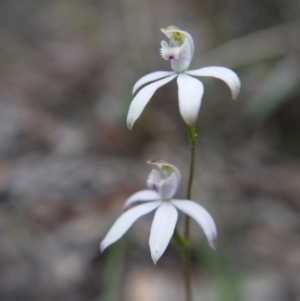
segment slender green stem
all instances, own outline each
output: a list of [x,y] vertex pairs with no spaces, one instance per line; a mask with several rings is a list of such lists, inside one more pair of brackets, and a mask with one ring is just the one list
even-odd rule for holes
[[188,246],[188,245],[184,238],[180,235],[177,229],[178,228],[175,228],[173,236],[174,239],[179,246],[184,249],[189,247]]
[[[184,239],[185,243],[186,241],[187,247],[183,248],[184,266],[184,275],[185,285],[186,297],[186,301],[192,301],[191,283],[190,266],[190,254],[188,246],[189,245],[190,227],[190,220],[189,216],[186,216],[185,220]],[[195,167],[195,159],[196,149],[197,137],[195,127],[188,126],[188,131],[190,142],[190,151],[191,149],[190,158],[190,169],[189,176],[187,193],[186,197],[187,199],[191,199],[192,191],[192,187],[194,175]]]
[[[192,191],[192,187],[194,174],[195,168],[195,159],[196,149],[197,137],[195,129],[195,127],[189,126],[188,127],[188,131],[190,143],[190,152],[191,150],[190,157],[190,169],[189,174],[188,187],[186,197],[187,199],[191,199]],[[186,215],[185,226],[184,237],[187,242],[189,241],[190,223],[190,218]]]
[[[185,221],[184,233],[183,237],[179,234],[177,229],[175,227],[173,238],[182,249],[183,251],[183,259],[184,279],[185,287],[186,301],[192,301],[191,281],[190,268],[190,256],[189,247],[190,225],[190,219],[187,215]],[[197,137],[196,132],[194,126],[188,126],[188,131],[191,149],[190,160],[190,167],[188,185],[186,198],[191,200],[192,191],[192,187],[195,168],[195,159],[196,149]]]
[[196,150],[197,136],[195,128],[196,127],[188,126],[188,131],[190,142],[191,151],[190,162],[190,169],[188,185],[187,194],[187,199],[191,199],[192,189],[193,180],[195,168],[195,156]]

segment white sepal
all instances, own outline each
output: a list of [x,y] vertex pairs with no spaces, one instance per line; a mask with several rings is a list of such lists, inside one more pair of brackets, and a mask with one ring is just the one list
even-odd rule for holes
[[135,94],[136,91],[142,86],[150,82],[166,77],[174,73],[175,72],[169,71],[158,71],[151,73],[144,76],[139,79],[134,85],[132,93]]
[[241,87],[241,83],[239,78],[236,73],[229,69],[224,67],[214,66],[210,66],[212,67],[206,67],[195,70],[190,70],[186,72],[187,74],[195,76],[215,77],[225,82],[229,87],[230,88],[233,99],[236,99],[239,93]]
[[178,79],[177,77],[178,89],[179,107],[180,113],[182,117],[186,124],[190,126],[194,126],[197,119],[200,108],[202,97],[204,92],[204,88],[202,83],[198,80],[188,75],[184,74],[179,74]]
[[156,210],[153,222],[151,228],[149,243],[151,252],[151,256],[153,260],[154,264],[155,264],[165,251],[173,235],[176,224],[177,223],[178,213],[176,209],[173,205],[168,202],[163,202],[157,210]]
[[122,237],[137,219],[146,214],[156,209],[161,203],[160,201],[155,201],[157,202],[153,202],[140,205],[133,208],[123,213],[115,222],[103,240],[100,245],[100,249],[102,253],[109,245],[110,245]]
[[216,247],[217,231],[215,223],[213,219],[206,209],[200,205],[195,202],[188,200],[171,200],[171,202],[175,207],[191,217],[199,224],[206,236],[211,247],[211,248],[215,249]]
[[145,202],[161,200],[159,195],[156,191],[146,189],[148,190],[142,190],[135,193],[128,198],[124,204],[123,208],[124,210],[128,208],[131,205],[137,202]]
[[134,98],[131,103],[127,117],[127,125],[130,130],[137,119],[138,119],[147,104],[157,89],[166,84],[172,80],[178,75],[174,74],[169,76],[168,77],[157,81],[148,85],[141,89],[138,93]]

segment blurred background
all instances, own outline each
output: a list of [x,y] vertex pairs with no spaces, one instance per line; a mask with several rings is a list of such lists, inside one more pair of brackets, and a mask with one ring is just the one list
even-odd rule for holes
[[123,239],[100,255],[99,243],[113,222],[121,213],[123,203],[130,194],[145,187],[145,181],[151,169],[144,161],[156,158],[164,159],[179,167],[183,176],[178,198],[184,198],[187,181],[189,150],[186,128],[178,112],[176,80],[159,89],[131,131],[126,128],[126,114],[132,98],[131,92],[134,82],[144,74],[159,70],[170,70],[170,63],[162,60],[159,54],[160,42],[164,37],[159,28],[174,25],[191,33],[195,43],[195,53],[191,69],[217,64],[228,67],[238,72],[242,82],[242,91],[237,101],[233,101],[225,84],[216,79],[204,78],[205,92],[197,126],[198,138],[197,162],[193,199],[206,207],[216,220],[219,232],[218,249],[215,253],[208,247],[203,234],[196,224],[192,222],[192,273],[195,301],[296,301],[300,298],[300,2],[296,0],[58,0],[0,0],[0,147],[0,301],[47,301],[165,301],[184,300],[180,248],[173,242],[155,267],[151,261],[148,240],[152,215],[140,219]]

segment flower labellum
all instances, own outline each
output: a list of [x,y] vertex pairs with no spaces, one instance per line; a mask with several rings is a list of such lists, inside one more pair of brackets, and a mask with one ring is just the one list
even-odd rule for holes
[[[202,206],[195,202],[188,200],[179,200],[173,198],[177,190],[181,176],[180,172],[177,167],[161,160],[151,160],[146,163],[153,164],[156,168],[151,171],[147,180],[147,184],[150,189],[142,190],[135,193],[128,198],[124,205],[124,210],[126,210],[115,222],[103,240],[100,245],[100,250],[103,251],[110,245],[122,237],[137,219],[146,214],[155,210],[154,218],[152,224],[150,233],[149,244],[152,258],[155,265],[165,251],[173,235],[178,217],[178,210],[190,216],[199,224],[207,238],[210,246],[214,249],[216,245],[217,232],[215,223],[212,217]],[[136,203],[143,203],[138,205]]]
[[[173,71],[158,71],[145,75],[136,82],[133,88],[133,95],[135,95],[131,103],[127,117],[127,125],[130,130],[137,119],[138,119],[147,104],[157,89],[166,84],[177,77],[179,109],[184,122],[189,126],[194,126],[198,116],[204,91],[203,83],[191,76],[215,77],[225,82],[231,90],[232,98],[236,99],[239,93],[241,85],[240,81],[236,73],[229,69],[224,67],[216,66],[206,67],[194,70],[188,70],[194,54],[194,44],[192,36],[187,32],[180,29],[174,26],[170,26],[160,30],[168,37],[169,41],[162,40],[160,52],[162,58],[171,62],[171,67]],[[137,90],[139,90],[136,95]]]

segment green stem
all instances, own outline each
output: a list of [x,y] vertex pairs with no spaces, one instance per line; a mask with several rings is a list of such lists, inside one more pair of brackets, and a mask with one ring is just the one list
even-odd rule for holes
[[[190,256],[189,247],[190,225],[190,219],[187,215],[185,221],[184,233],[183,237],[179,234],[177,228],[175,228],[173,238],[182,249],[183,251],[183,259],[184,279],[185,287],[186,301],[192,301],[191,281],[190,268]],[[191,148],[190,163],[190,168],[188,184],[186,199],[191,199],[192,191],[192,187],[195,168],[195,160],[196,148],[197,138],[196,131],[194,126],[188,126],[188,131]]]
[[196,150],[197,136],[196,131],[194,126],[188,126],[188,131],[190,142],[191,149],[190,164],[190,169],[187,194],[187,199],[191,199],[192,188],[194,172],[195,168],[195,156]]
[[[190,143],[190,152],[191,150],[190,159],[190,170],[189,174],[188,187],[186,197],[187,199],[191,199],[192,191],[192,187],[194,174],[195,168],[195,159],[196,149],[197,137],[195,129],[195,127],[189,126],[188,127],[188,131]],[[185,226],[184,237],[187,242],[189,241],[190,218],[186,215]]]
[[[192,301],[191,285],[190,264],[190,253],[188,247],[189,243],[190,231],[190,219],[187,215],[185,219],[184,240],[188,246],[184,248],[183,247],[184,267],[185,290],[186,292],[186,301]],[[194,126],[188,126],[188,131],[190,143],[190,169],[189,176],[187,193],[186,198],[191,200],[192,191],[192,187],[194,175],[195,167],[195,160],[196,148],[197,138],[196,131]]]
[[188,245],[184,238],[180,235],[177,229],[178,228],[175,228],[173,236],[174,239],[179,246],[184,249],[189,247],[188,246]]

